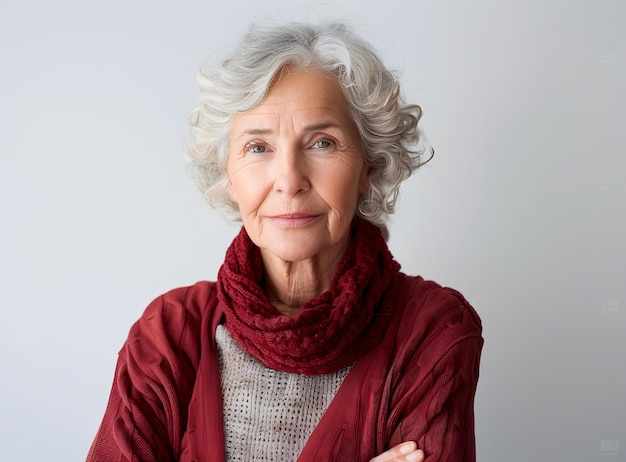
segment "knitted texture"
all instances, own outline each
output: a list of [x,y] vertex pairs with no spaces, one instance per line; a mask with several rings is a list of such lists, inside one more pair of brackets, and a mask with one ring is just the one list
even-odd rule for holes
[[[473,402],[478,376],[482,340],[480,319],[468,303],[456,292],[420,278],[399,274],[393,284],[393,316],[388,325],[383,340],[353,365],[298,457],[298,462],[322,462],[366,461],[403,441],[412,440],[425,450],[427,460],[443,462],[475,462]],[[222,306],[216,299],[216,284],[211,282],[201,282],[192,286],[173,290],[153,301],[132,329],[120,353],[105,415],[87,459],[91,462],[226,461],[221,377],[216,340],[217,325],[224,321]]]
[[268,367],[282,371],[307,375],[326,374],[335,372],[354,362],[379,343],[391,316],[391,303],[382,299],[401,267],[393,258],[378,227],[364,220],[356,218],[353,223],[351,241],[339,265],[329,290],[302,305],[299,315],[292,317],[283,315],[273,306],[262,289],[263,267],[260,251],[252,242],[243,227],[227,251],[225,261],[218,274],[218,296],[224,307],[227,328],[242,347]]
[[308,438],[321,419],[324,413],[350,369],[350,365],[333,374],[310,376],[288,373],[269,369],[242,349],[232,338],[223,326],[218,326],[216,333],[223,399],[226,460],[230,462],[261,461],[296,461]]

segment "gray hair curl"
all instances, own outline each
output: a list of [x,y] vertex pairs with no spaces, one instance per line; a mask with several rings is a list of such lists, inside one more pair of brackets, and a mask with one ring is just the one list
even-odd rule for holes
[[417,125],[423,112],[417,104],[404,104],[397,79],[384,65],[368,43],[358,37],[343,24],[332,22],[316,27],[299,23],[266,27],[258,25],[251,26],[233,55],[215,67],[205,63],[198,72],[199,92],[199,105],[190,115],[191,137],[185,148],[192,176],[210,204],[231,220],[241,219],[237,205],[230,200],[227,191],[227,177],[228,139],[233,117],[239,113],[249,111],[262,102],[277,73],[288,64],[303,67],[314,66],[333,73],[340,83],[361,137],[366,161],[371,170],[369,191],[360,197],[357,211],[358,215],[380,225],[388,215],[394,213],[400,184],[432,157],[433,150],[423,145]]

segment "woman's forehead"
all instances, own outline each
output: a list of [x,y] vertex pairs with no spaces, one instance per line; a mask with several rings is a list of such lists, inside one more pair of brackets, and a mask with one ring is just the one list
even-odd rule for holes
[[271,129],[273,125],[286,118],[291,119],[294,124],[311,128],[318,126],[341,126],[352,123],[349,108],[341,87],[335,76],[329,72],[316,68],[291,68],[281,72],[270,88],[266,96],[259,105],[249,111],[238,114],[234,120],[233,129],[239,128],[261,131]]

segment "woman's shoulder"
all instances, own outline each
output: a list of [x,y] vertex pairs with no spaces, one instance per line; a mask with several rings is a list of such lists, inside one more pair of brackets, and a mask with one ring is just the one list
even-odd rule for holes
[[172,342],[179,344],[185,339],[189,342],[194,343],[199,342],[203,326],[207,326],[217,316],[219,317],[215,282],[201,281],[189,286],[180,287],[167,291],[150,302],[144,312],[131,329],[128,340],[130,342],[155,342],[161,344],[166,343],[171,346]]
[[161,311],[170,315],[187,315],[201,317],[209,306],[216,300],[216,283],[211,281],[199,281],[192,285],[179,287],[170,290],[157,297],[151,302],[146,310],[147,314],[153,311]]
[[420,276],[408,276],[401,273],[396,286],[396,302],[399,318],[399,331],[404,331],[408,334],[425,335],[442,335],[446,337],[455,337],[456,341],[469,337],[482,337],[482,325],[481,320],[475,309],[459,291],[449,287],[445,287],[431,280],[426,280]]

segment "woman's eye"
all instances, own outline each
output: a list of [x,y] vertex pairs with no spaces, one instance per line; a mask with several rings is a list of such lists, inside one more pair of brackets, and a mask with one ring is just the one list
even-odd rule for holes
[[251,145],[246,148],[247,151],[254,154],[259,154],[264,153],[267,151],[267,147],[262,145]]
[[332,146],[332,142],[330,140],[324,139],[320,139],[316,141],[313,146],[316,148],[322,149],[326,149],[331,147]]

